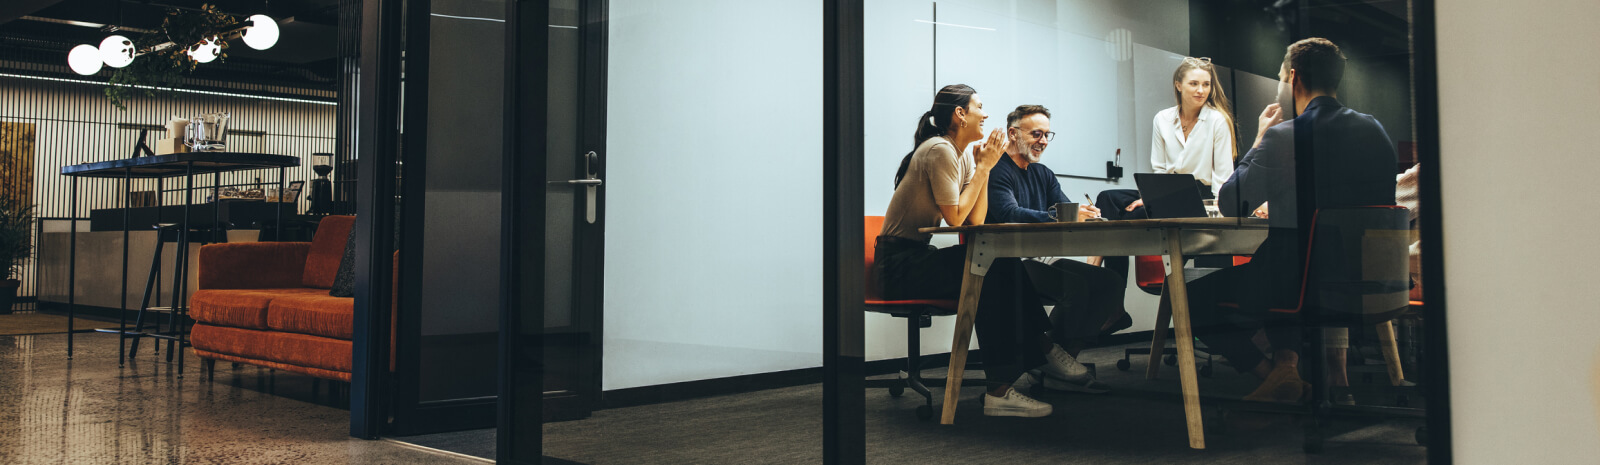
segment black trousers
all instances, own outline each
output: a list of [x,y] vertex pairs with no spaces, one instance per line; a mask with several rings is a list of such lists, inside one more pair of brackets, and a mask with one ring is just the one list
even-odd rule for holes
[[[1046,339],[1045,332],[1050,326],[1050,321],[1038,299],[1038,293],[1026,276],[1019,259],[1003,258],[995,260],[984,280],[975,319],[976,333],[982,349],[981,356],[987,382],[993,386],[1013,383],[1024,371],[1047,363],[1039,348]],[[880,238],[875,251],[875,272],[886,299],[958,299],[962,282],[965,276],[965,245],[960,245],[939,249],[903,239]]]
[[[1101,215],[1109,220],[1122,220],[1145,219],[1150,218],[1142,205],[1130,211],[1125,211],[1126,207],[1141,198],[1139,192],[1133,189],[1113,189],[1100,192],[1094,204],[1101,209]],[[1103,260],[1103,266],[1117,273],[1125,279],[1129,276],[1130,259],[1125,256],[1105,256]],[[1199,266],[1214,267],[1225,267],[1229,259],[1217,260],[1210,259],[1197,261]],[[1196,187],[1201,193],[1203,199],[1208,199],[1213,197],[1210,187],[1196,180]]]
[[[1137,207],[1131,212],[1125,210],[1127,206],[1140,199],[1139,191],[1131,189],[1113,189],[1100,192],[1095,204],[1101,211],[1101,215],[1109,220],[1147,219],[1148,217],[1143,206]],[[1104,267],[1116,273],[1126,281],[1129,274],[1130,261],[1128,256],[1105,256],[1103,260]]]
[[1042,297],[1054,302],[1055,306],[1050,313],[1052,340],[1063,346],[1092,344],[1098,338],[1100,330],[1109,320],[1125,311],[1126,278],[1111,270],[1070,259],[1061,258],[1051,263],[1032,260],[1021,261],[1032,282]]
[[[1298,314],[1279,313],[1268,310],[1268,291],[1263,285],[1270,281],[1259,275],[1265,272],[1264,267],[1256,267],[1253,262],[1230,268],[1222,269],[1189,283],[1190,320],[1195,334],[1207,346],[1209,351],[1225,356],[1239,372],[1247,372],[1266,359],[1252,339],[1256,331],[1263,331],[1274,349],[1301,350],[1302,325]],[[1222,307],[1220,303],[1234,303],[1238,308]]]

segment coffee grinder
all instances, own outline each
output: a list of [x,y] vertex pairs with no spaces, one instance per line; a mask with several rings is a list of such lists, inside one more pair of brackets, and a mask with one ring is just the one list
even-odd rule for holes
[[333,206],[332,189],[332,183],[327,176],[333,171],[332,161],[333,155],[329,153],[313,153],[313,170],[319,177],[312,180],[310,192],[307,198],[310,202],[308,214],[319,215],[329,214]]

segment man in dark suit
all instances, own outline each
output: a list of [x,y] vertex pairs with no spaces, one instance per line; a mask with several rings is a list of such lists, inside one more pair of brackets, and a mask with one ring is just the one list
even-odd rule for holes
[[[1190,284],[1191,319],[1198,335],[1211,351],[1225,356],[1240,372],[1251,371],[1264,381],[1246,400],[1294,402],[1310,391],[1297,372],[1301,333],[1297,313],[1274,312],[1270,309],[1296,309],[1305,255],[1299,244],[1295,150],[1310,150],[1308,159],[1314,161],[1316,208],[1394,204],[1396,149],[1378,120],[1343,106],[1335,97],[1346,59],[1336,45],[1323,38],[1310,38],[1289,45],[1280,74],[1279,101],[1262,111],[1258,138],[1220,191],[1219,207],[1229,216],[1257,215],[1269,217],[1269,235],[1247,264],[1213,273]],[[1273,348],[1272,358],[1268,360],[1250,339],[1257,330],[1264,331]],[[1293,111],[1293,121],[1282,122],[1283,111]],[[1237,303],[1238,309],[1219,307],[1222,302]]]

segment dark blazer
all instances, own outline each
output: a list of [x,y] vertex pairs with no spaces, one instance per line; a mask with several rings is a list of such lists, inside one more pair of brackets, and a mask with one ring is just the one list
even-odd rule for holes
[[[1269,236],[1256,252],[1250,264],[1252,278],[1243,283],[1256,291],[1241,294],[1264,297],[1269,300],[1246,299],[1250,305],[1267,305],[1273,308],[1292,308],[1297,299],[1303,268],[1304,251],[1299,250],[1297,227],[1297,199],[1295,153],[1297,127],[1308,140],[1299,140],[1300,147],[1310,147],[1315,167],[1317,208],[1328,208],[1373,205],[1394,205],[1395,198],[1396,147],[1379,122],[1371,116],[1347,108],[1334,98],[1323,96],[1310,101],[1304,113],[1293,120],[1268,128],[1260,145],[1246,153],[1222,188],[1218,203],[1224,214],[1230,216],[1247,216],[1263,203],[1269,203]],[[1271,291],[1262,294],[1263,287]]]

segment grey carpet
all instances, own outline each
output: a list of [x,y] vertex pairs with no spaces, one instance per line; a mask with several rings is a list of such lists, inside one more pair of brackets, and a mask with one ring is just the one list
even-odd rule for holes
[[[943,426],[918,420],[913,411],[922,400],[912,392],[895,399],[879,389],[867,392],[867,458],[869,463],[1092,463],[1097,464],[1206,463],[1424,463],[1426,451],[1412,440],[1418,420],[1339,421],[1330,428],[1335,434],[1321,455],[1305,455],[1301,449],[1303,429],[1287,417],[1273,416],[1274,425],[1242,431],[1232,418],[1225,421],[1210,402],[1203,415],[1208,427],[1207,450],[1188,449],[1175,367],[1162,367],[1162,380],[1144,380],[1142,360],[1136,360],[1128,373],[1113,369],[1122,347],[1093,350],[1083,358],[1098,365],[1101,379],[1119,390],[1104,396],[1042,392],[1037,397],[1055,405],[1055,415],[1041,419],[988,418],[981,416],[981,387],[965,387],[955,426]],[[679,464],[819,463],[821,459],[821,385],[813,385],[602,411],[585,420],[546,424],[544,432],[545,455],[588,464]],[[400,438],[408,442],[484,457],[494,457],[494,431],[481,430]],[[1251,379],[1219,364],[1212,378],[1201,378],[1202,394],[1218,398],[1235,398],[1250,390]]]

